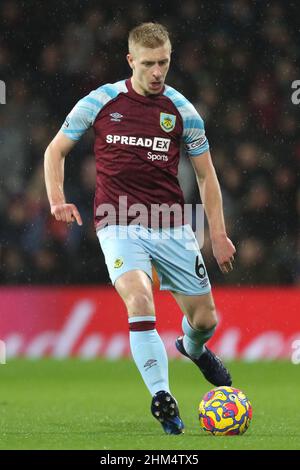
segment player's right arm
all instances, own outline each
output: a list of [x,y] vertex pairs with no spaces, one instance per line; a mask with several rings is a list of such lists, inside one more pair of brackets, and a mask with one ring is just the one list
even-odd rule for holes
[[68,115],[60,130],[46,149],[44,163],[46,187],[52,215],[59,221],[70,223],[76,220],[79,225],[83,224],[78,210],[74,204],[70,204],[66,202],[63,189],[64,179],[64,164],[66,155],[69,153],[77,142],[92,125],[98,113],[103,105],[103,93],[101,94],[102,87],[93,91],[88,95],[81,99],[77,103]]
[[77,224],[82,226],[82,220],[79,212],[77,208],[74,204],[68,203],[66,201],[63,188],[64,182],[64,166],[65,158],[72,149],[76,143],[76,141],[69,138],[60,130],[48,146],[45,152],[44,163],[45,182],[52,215],[59,221],[70,223],[76,220]]
[[64,163],[66,155],[69,153],[76,143],[93,124],[98,114],[104,105],[120,93],[126,90],[125,81],[121,81],[114,84],[106,84],[92,91],[86,96],[79,100],[67,117],[60,130],[46,149],[45,156],[45,177],[46,187],[52,215],[58,220],[69,223],[76,220],[79,225],[83,224],[78,210],[74,204],[70,204],[66,202],[63,189],[64,177]]

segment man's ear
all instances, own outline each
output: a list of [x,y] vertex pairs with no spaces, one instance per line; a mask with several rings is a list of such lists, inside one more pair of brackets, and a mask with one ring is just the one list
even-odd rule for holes
[[130,53],[129,52],[126,56],[126,58],[131,69],[134,70],[134,66],[132,54]]

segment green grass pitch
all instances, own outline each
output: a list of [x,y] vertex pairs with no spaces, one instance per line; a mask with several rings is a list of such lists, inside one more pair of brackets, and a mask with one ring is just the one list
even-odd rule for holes
[[234,362],[228,364],[234,379],[233,385],[246,393],[253,405],[253,419],[249,429],[243,436],[213,437],[200,430],[197,415],[198,404],[204,393],[213,387],[204,380],[194,364],[178,360],[170,361],[170,374],[171,390],[178,400],[182,417],[186,427],[185,435],[169,436],[164,434],[160,425],[150,414],[150,396],[131,360],[110,361],[101,359],[90,361],[72,359],[59,361],[48,359],[33,361],[18,358],[0,366],[0,449],[90,449],[107,450],[120,449],[166,450],[243,449],[300,449],[300,418],[299,395],[300,381],[299,366],[286,362],[270,362],[252,363]]

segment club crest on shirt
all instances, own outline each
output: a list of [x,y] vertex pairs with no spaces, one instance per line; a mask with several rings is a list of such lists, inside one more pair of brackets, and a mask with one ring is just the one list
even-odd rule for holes
[[161,111],[160,116],[160,125],[162,129],[166,132],[171,132],[175,127],[176,120],[176,116],[171,114],[163,113]]
[[115,258],[114,264],[114,268],[116,269],[120,268],[123,264],[124,263],[122,258],[117,258],[116,260]]

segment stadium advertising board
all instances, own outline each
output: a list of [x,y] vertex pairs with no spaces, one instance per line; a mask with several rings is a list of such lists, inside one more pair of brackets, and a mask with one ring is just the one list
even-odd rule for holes
[[[113,359],[129,355],[128,328],[126,313],[123,303],[112,288],[82,287],[66,288],[4,288],[0,290],[0,339],[6,347],[6,357],[23,356],[35,358],[46,356],[61,358],[72,356],[87,358],[102,356]],[[219,318],[219,326],[209,345],[222,357],[228,359],[239,358],[249,360],[291,358],[293,353],[293,344],[300,340],[300,325],[299,321],[300,293],[299,289],[252,288],[228,289],[213,289]],[[157,316],[157,327],[165,343],[169,357],[178,357],[179,353],[175,350],[174,341],[181,332],[181,313],[175,301],[169,293],[156,291],[155,300]]]

